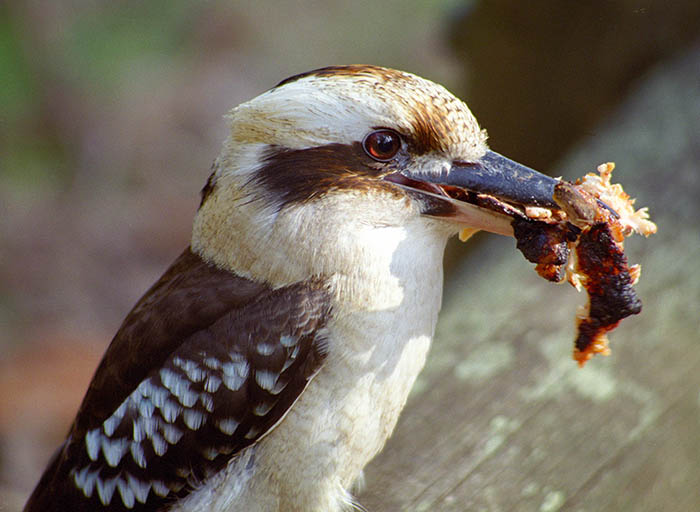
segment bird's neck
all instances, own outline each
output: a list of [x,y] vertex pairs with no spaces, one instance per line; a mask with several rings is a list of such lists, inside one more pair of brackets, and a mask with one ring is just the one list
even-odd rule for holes
[[[327,280],[339,311],[356,312],[390,311],[402,307],[412,307],[413,301],[423,302],[427,293],[441,295],[442,285],[442,261],[445,243],[451,231],[440,222],[413,215],[410,204],[397,204],[379,196],[370,202],[365,196],[354,201],[349,196],[328,197],[316,204],[306,204],[276,212],[270,211],[261,203],[236,196],[235,188],[230,188],[208,199],[200,209],[195,220],[192,243],[193,250],[211,263],[244,277],[279,287],[314,278]],[[369,203],[378,212],[387,212],[383,219],[366,207]]]

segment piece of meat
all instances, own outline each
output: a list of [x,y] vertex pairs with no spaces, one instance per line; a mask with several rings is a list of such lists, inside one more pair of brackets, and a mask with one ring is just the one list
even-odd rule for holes
[[633,279],[629,271],[626,257],[622,249],[615,240],[609,224],[601,222],[594,225],[582,232],[576,245],[577,272],[583,276],[583,285],[587,292],[589,301],[586,307],[577,316],[577,335],[574,346],[574,357],[581,366],[596,353],[609,354],[606,334],[617,326],[622,319],[641,312],[642,304],[633,287]]
[[560,209],[550,215],[537,211],[535,216],[526,211],[527,218],[515,217],[512,223],[518,248],[528,260],[537,264],[536,271],[547,280],[559,282],[565,278],[579,290],[586,289],[589,302],[576,313],[577,335],[574,346],[573,358],[582,366],[595,354],[609,354],[607,335],[626,317],[641,312],[642,305],[633,287],[640,275],[640,265],[629,267],[623,245],[624,238],[636,232],[648,236],[656,231],[656,226],[649,220],[646,208],[635,210],[633,206],[634,200],[627,195],[619,184],[611,184],[610,179],[614,164],[609,163],[598,166],[598,174],[589,174],[574,183],[562,181],[555,187],[553,198]]
[[516,218],[512,222],[517,247],[523,254],[527,260],[537,264],[536,270],[541,277],[554,282],[561,282],[566,276],[565,266],[569,259],[570,251],[568,245],[576,240],[580,230],[568,223],[558,224],[548,224],[543,222],[526,219]]

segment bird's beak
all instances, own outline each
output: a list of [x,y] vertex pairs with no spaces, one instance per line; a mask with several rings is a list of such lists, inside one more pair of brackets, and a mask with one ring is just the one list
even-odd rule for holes
[[513,236],[511,223],[514,217],[523,216],[525,207],[559,208],[553,199],[554,187],[559,181],[513,161],[493,151],[488,151],[481,159],[472,163],[455,162],[451,167],[438,173],[412,173],[408,171],[402,171],[399,178],[386,178],[422,196],[426,209],[425,214],[445,218],[458,223],[464,227],[484,230],[504,235]]
[[459,187],[472,192],[490,195],[509,203],[525,206],[536,206],[548,208],[558,208],[553,199],[554,187],[558,181],[552,178],[507,158],[493,151],[488,151],[477,163],[454,164],[446,173],[436,177],[434,183]]

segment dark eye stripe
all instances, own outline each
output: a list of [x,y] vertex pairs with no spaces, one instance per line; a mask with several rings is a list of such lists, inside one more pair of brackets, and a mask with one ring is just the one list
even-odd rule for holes
[[301,203],[322,196],[332,190],[361,190],[381,188],[389,193],[395,193],[402,198],[404,193],[388,182],[378,179],[382,166],[376,165],[376,160],[368,156],[360,141],[349,144],[331,144],[299,150],[293,150],[271,146],[262,158],[263,165],[250,181],[250,185],[255,187],[255,194],[265,193],[260,197],[281,209],[292,204]]

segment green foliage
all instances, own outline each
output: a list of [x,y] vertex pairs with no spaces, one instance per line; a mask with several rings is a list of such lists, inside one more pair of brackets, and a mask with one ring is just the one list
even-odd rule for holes
[[154,61],[177,58],[187,53],[187,23],[197,4],[181,0],[156,0],[147,2],[130,1],[109,3],[99,12],[87,12],[77,17],[65,37],[63,52],[66,63],[80,79],[89,81],[92,86],[98,85],[106,91],[120,82],[134,63],[144,59]]
[[95,4],[76,11],[64,8],[58,9],[50,27],[44,26],[46,13],[34,11],[28,6],[16,9],[0,3],[0,182],[3,187],[35,188],[37,184],[52,187],[69,183],[77,156],[70,140],[65,134],[65,116],[81,114],[70,110],[78,97],[98,105],[106,102],[125,82],[139,76],[131,69],[138,65],[139,73],[187,55],[187,27],[196,4],[182,0],[156,0],[147,2],[131,1]]
[[36,95],[36,87],[28,65],[24,59],[15,28],[8,14],[7,7],[0,4],[0,118],[3,125],[7,126],[29,113],[32,107],[32,101]]

